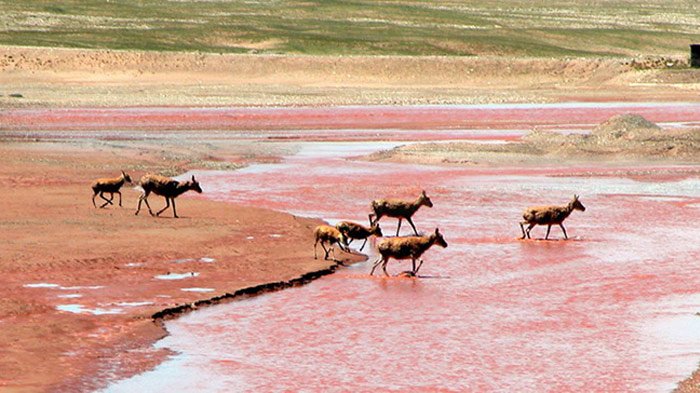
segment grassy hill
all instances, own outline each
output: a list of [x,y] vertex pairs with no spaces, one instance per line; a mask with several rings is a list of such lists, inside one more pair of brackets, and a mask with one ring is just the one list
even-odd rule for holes
[[631,56],[643,54],[686,54],[690,43],[700,42],[700,11],[695,0],[588,0],[584,1],[544,0],[409,1],[397,0],[314,1],[212,0],[73,0],[53,3],[42,0],[0,0],[0,44],[15,45],[86,48],[243,53],[340,55],[448,55],[460,56],[483,55],[536,56]]

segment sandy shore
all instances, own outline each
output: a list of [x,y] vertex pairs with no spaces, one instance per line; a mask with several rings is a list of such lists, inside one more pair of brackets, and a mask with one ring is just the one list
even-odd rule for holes
[[[161,150],[148,151],[121,141],[117,147],[87,141],[77,142],[63,141],[55,143],[33,142],[5,142],[0,145],[0,183],[8,192],[1,193],[3,245],[0,249],[0,272],[3,283],[0,289],[0,324],[1,329],[0,386],[10,391],[83,391],[97,387],[100,381],[137,372],[155,365],[165,354],[150,349],[150,344],[165,333],[150,317],[156,312],[269,282],[288,281],[309,272],[327,269],[335,262],[312,259],[312,230],[317,221],[266,210],[213,202],[188,195],[178,199],[179,219],[150,217],[146,212],[133,216],[139,191],[127,186],[123,192],[123,207],[92,208],[90,180],[126,169],[136,180],[146,171],[169,171],[174,162],[158,156]],[[162,205],[162,198],[152,198],[153,207]],[[208,287],[211,292],[193,292]]]

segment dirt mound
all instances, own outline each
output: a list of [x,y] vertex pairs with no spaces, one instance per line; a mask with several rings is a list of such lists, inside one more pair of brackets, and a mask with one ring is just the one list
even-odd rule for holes
[[700,129],[666,130],[637,114],[615,115],[594,128],[590,134],[571,134],[567,135],[552,131],[536,129],[524,136],[521,143],[489,144],[461,142],[406,145],[368,156],[368,160],[382,160],[406,162],[465,164],[524,164],[541,162],[549,157],[559,159],[584,160],[654,160],[684,162],[700,162]]
[[523,139],[534,148],[545,150],[549,154],[561,156],[599,156],[604,155],[628,158],[675,158],[696,160],[700,159],[700,130],[665,130],[637,114],[625,114],[614,116],[594,128],[590,134],[584,135],[563,135],[551,132],[535,130]]
[[639,140],[646,139],[655,135],[662,131],[661,127],[636,114],[625,114],[614,116],[594,128],[591,133],[592,137],[607,141],[616,141],[621,139],[628,140]]

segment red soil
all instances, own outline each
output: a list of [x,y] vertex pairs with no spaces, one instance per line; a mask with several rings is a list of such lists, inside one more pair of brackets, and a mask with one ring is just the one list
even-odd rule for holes
[[275,130],[306,129],[412,129],[444,128],[489,129],[529,129],[535,126],[596,125],[615,115],[633,111],[653,122],[698,122],[697,105],[678,103],[670,111],[668,106],[644,105],[632,107],[621,105],[604,106],[547,107],[513,107],[509,109],[487,107],[475,108],[430,106],[420,107],[351,107],[329,108],[182,108],[176,107],[136,108],[25,109],[9,109],[0,113],[0,122],[2,129],[19,131],[34,130],[92,130],[96,129],[115,130]]

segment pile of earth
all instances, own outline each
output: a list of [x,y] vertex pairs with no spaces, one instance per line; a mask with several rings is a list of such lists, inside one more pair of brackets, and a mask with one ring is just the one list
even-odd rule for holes
[[663,158],[672,158],[696,160],[700,158],[700,130],[696,129],[674,130],[665,130],[641,116],[636,114],[624,114],[613,117],[595,127],[590,134],[580,134],[564,135],[552,132],[536,130],[531,132],[523,138],[524,143],[550,154],[561,156],[596,156],[605,155],[626,157]]
[[435,164],[439,163],[458,164],[520,164],[541,163],[543,159],[549,158],[581,160],[615,159],[626,160],[658,160],[682,162],[700,162],[700,129],[664,129],[637,114],[615,115],[586,134],[564,134],[553,131],[535,129],[522,138],[522,142],[494,144],[487,144],[463,142],[417,144],[401,146],[387,151],[379,152],[369,156],[368,160],[381,160]]

